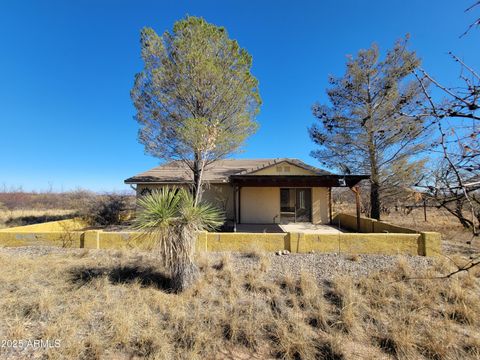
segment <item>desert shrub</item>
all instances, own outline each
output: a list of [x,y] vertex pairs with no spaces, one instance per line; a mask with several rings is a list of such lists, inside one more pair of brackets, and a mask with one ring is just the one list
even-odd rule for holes
[[92,196],[82,201],[83,203],[79,204],[80,207],[79,212],[80,217],[86,221],[90,226],[99,226],[118,225],[123,223],[128,217],[128,213],[132,208],[130,196],[115,194],[102,195]]

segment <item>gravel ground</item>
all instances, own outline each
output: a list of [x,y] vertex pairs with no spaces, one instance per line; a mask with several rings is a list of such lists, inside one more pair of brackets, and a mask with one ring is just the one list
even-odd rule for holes
[[[328,280],[339,275],[350,275],[354,277],[359,277],[380,271],[385,271],[395,266],[400,259],[404,259],[412,268],[420,270],[427,268],[434,261],[430,258],[420,256],[358,255],[354,256],[334,253],[324,254],[298,254],[278,255],[271,253],[264,254],[269,260],[270,265],[266,276],[272,279],[278,276],[289,275],[295,277],[303,271],[311,273],[319,280]],[[34,258],[51,254],[59,255],[80,253],[86,251],[82,249],[68,249],[44,246],[22,247],[0,248],[0,254],[13,255],[11,256],[21,255]],[[259,258],[252,254],[238,253],[207,253],[210,263],[214,264],[227,255],[230,259],[233,270],[240,272],[246,272],[258,267]],[[115,252],[115,250],[89,250],[88,256],[93,258]],[[142,253],[147,258],[151,258],[150,254]]]
[[[360,277],[380,271],[386,271],[396,266],[399,260],[403,259],[414,269],[421,270],[426,268],[432,264],[432,259],[427,257],[417,256],[365,255],[358,255],[354,256],[343,254],[337,254],[333,253],[323,254],[315,253],[313,254],[292,254],[284,255],[266,254],[270,260],[270,264],[267,276],[270,278],[281,277],[286,275],[297,276],[302,272],[307,272],[312,274],[319,280],[330,280],[339,275],[350,275],[353,277]],[[240,272],[247,271],[258,266],[258,259],[252,258],[245,254],[233,253],[231,259],[234,269]],[[211,253],[210,256],[214,259],[221,257],[220,253]]]

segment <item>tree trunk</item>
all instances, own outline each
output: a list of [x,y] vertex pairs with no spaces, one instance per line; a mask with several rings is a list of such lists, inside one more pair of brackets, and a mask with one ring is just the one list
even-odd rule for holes
[[200,171],[194,163],[193,178],[193,186],[192,191],[193,189],[193,195],[194,199],[196,199],[200,190],[200,179],[201,181],[200,175]]
[[201,161],[198,155],[195,155],[195,159],[193,165],[193,197],[195,200],[195,206],[198,202],[198,200],[201,196],[201,188],[202,174]]
[[379,189],[379,185],[372,179],[370,191],[370,200],[371,212],[370,217],[374,219],[380,220],[380,204]]
[[377,148],[375,138],[375,132],[377,131],[373,110],[374,105],[370,91],[370,79],[368,76],[368,95],[367,120],[365,124],[368,134],[368,152],[370,163],[370,174],[371,178],[370,195],[370,217],[374,219],[380,220],[380,216],[379,175]]
[[175,266],[175,268],[172,272],[172,287],[173,291],[177,292],[181,292],[192,286],[195,283],[199,276],[199,270],[197,266],[192,262],[188,263]]
[[193,189],[194,205],[196,205],[201,201],[203,189],[202,188],[203,177],[203,173],[205,166],[205,160],[201,158],[202,157],[196,154],[195,159],[193,165],[193,176],[194,180]]

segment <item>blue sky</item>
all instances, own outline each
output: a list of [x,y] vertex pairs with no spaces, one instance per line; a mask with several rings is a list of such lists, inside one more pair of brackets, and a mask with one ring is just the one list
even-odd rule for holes
[[452,51],[473,66],[479,66],[478,43],[480,32],[473,30],[468,37],[458,38],[476,14],[463,12],[474,0],[394,0],[254,1],[124,1],[120,0],[104,1],[12,1],[0,0],[0,189],[21,186],[26,190],[68,190],[80,187],[99,191],[126,190],[123,179],[157,165],[160,161],[144,154],[143,147],[137,141],[137,124],[133,118],[134,110],[129,95],[135,73],[141,70],[139,31],[144,26],[152,27],[159,33],[172,28],[173,23],[187,14],[205,17],[207,21],[226,27],[231,37],[237,39],[253,56],[253,73],[259,80],[263,105],[258,119],[260,130],[248,140],[243,153],[236,156],[245,158],[297,157],[313,165],[319,165],[308,155],[313,148],[306,129],[314,121],[310,108],[315,101],[325,102],[328,74],[343,75],[346,56],[377,42],[382,50],[391,47],[395,40],[407,33],[411,35],[410,47],[423,59],[423,67],[444,82],[452,84],[458,75],[458,69],[445,53]]

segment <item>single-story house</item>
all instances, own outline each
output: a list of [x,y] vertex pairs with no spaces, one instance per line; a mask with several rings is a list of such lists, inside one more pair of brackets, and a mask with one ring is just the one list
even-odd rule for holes
[[[361,180],[368,179],[369,175],[336,175],[321,169],[309,165],[297,159],[287,158],[275,159],[233,159],[219,160],[211,164],[205,169],[203,177],[205,185],[205,190],[201,200],[209,201],[222,209],[226,213],[226,218],[232,222],[235,230],[237,224],[282,224],[296,222],[309,222],[315,224],[329,224],[332,219],[331,192],[332,187],[347,187],[354,188]],[[136,185],[137,197],[164,186],[191,186],[193,174],[183,161],[172,161],[125,180],[126,184]]]

